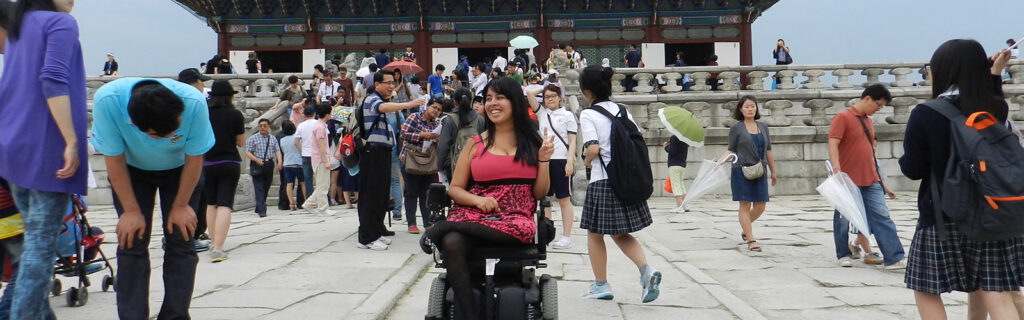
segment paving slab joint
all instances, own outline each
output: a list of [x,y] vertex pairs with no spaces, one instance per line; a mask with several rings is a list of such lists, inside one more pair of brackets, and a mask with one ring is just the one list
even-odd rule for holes
[[408,259],[406,263],[393,274],[355,309],[345,318],[352,320],[383,320],[394,307],[397,302],[420,277],[427,266],[433,262],[431,256],[422,254],[415,254]]

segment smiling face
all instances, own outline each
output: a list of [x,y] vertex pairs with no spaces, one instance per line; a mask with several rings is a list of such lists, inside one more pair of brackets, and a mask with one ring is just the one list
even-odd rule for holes
[[492,88],[488,88],[484,108],[485,113],[491,122],[497,125],[506,123],[512,120],[512,103],[505,95],[497,92]]
[[431,121],[436,118],[441,114],[442,106],[441,102],[436,102],[428,106],[424,113],[424,117],[427,121]]
[[543,94],[543,98],[544,106],[552,110],[555,110],[559,108],[561,103],[561,96],[556,92],[549,90],[544,90]]
[[746,100],[743,104],[741,108],[741,112],[745,120],[746,119],[753,120],[757,112],[757,106],[755,102],[751,100]]

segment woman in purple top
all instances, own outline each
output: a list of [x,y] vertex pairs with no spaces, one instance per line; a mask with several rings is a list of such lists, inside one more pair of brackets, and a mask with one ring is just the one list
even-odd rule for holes
[[4,69],[0,81],[0,116],[8,125],[0,127],[0,176],[10,182],[16,205],[20,208],[25,226],[25,239],[11,313],[11,319],[39,319],[52,312],[46,300],[35,297],[46,297],[56,255],[56,242],[63,216],[69,204],[71,193],[86,193],[87,170],[78,168],[86,162],[85,134],[87,121],[85,74],[76,21],[68,14],[73,6],[73,0],[22,0],[17,3],[8,25],[8,41],[4,51]]

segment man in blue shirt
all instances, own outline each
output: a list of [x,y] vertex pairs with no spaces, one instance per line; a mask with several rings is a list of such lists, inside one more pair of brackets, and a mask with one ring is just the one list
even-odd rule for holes
[[199,91],[186,84],[169,79],[122,78],[111,82],[98,89],[94,97],[93,126],[90,141],[97,150],[104,155],[110,183],[114,193],[114,202],[119,218],[116,230],[118,235],[116,297],[119,317],[123,319],[145,319],[150,316],[148,299],[150,266],[148,247],[151,233],[155,198],[159,192],[165,239],[163,274],[165,294],[158,319],[187,319],[193,289],[198,258],[195,250],[193,235],[197,222],[198,194],[194,192],[201,173],[204,155],[215,143],[205,99]]
[[430,94],[430,98],[443,97],[442,90],[445,86],[443,84],[442,75],[445,70],[445,66],[439,63],[435,68],[435,72],[428,77],[428,91]]
[[378,68],[382,68],[391,62],[391,57],[387,55],[387,51],[384,47],[379,50],[379,54],[374,57],[376,61]]
[[391,177],[391,163],[392,149],[395,144],[395,134],[384,117],[388,113],[419,107],[425,103],[423,98],[404,103],[393,103],[385,101],[392,96],[394,89],[394,72],[387,70],[381,70],[374,74],[372,92],[370,90],[361,107],[363,115],[362,129],[365,134],[366,144],[360,153],[359,173],[360,199],[357,204],[359,223],[357,249],[386,250],[390,244],[394,232],[387,230],[383,223],[387,209]]
[[[636,68],[640,67],[642,55],[637,51],[637,48],[635,44],[629,44],[629,50],[624,57],[624,61],[628,68]],[[637,84],[636,80],[632,80],[632,76],[628,76],[625,82],[626,92],[632,92],[632,90]]]

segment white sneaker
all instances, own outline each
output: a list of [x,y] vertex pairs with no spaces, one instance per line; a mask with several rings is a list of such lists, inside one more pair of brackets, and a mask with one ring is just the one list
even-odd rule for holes
[[382,236],[375,241],[377,241],[381,242],[386,245],[391,245],[392,243],[392,239],[387,237]]
[[366,245],[367,249],[378,251],[380,251],[387,250],[389,246],[383,242],[379,239]]
[[844,267],[852,267],[853,263],[852,264],[852,259],[848,256],[847,256],[839,259],[839,263],[838,261],[839,266]]
[[907,268],[907,261],[905,258],[895,263],[888,265],[884,266],[884,270],[903,270]]
[[564,250],[565,249],[570,249],[572,246],[572,242],[571,238],[565,236],[561,236],[557,241],[551,243],[551,247],[554,249]]
[[333,210],[327,209],[329,210],[325,210],[321,213],[319,214],[322,216],[333,216],[337,214],[337,212]]

